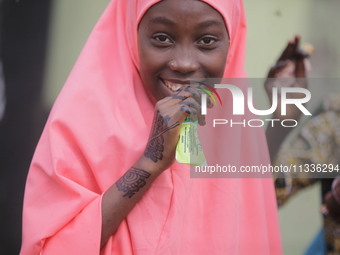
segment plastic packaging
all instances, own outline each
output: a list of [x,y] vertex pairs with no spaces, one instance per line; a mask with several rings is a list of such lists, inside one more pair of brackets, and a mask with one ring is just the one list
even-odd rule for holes
[[192,121],[188,116],[181,126],[180,133],[180,137],[176,149],[176,160],[180,163],[188,164],[193,165],[203,165],[207,162],[201,145],[198,138],[198,121]]

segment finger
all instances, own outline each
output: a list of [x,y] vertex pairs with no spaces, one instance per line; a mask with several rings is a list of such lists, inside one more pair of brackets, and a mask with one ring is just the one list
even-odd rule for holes
[[300,36],[298,35],[297,34],[294,38],[294,40],[290,40],[286,49],[283,53],[279,59],[279,61],[282,60],[286,60],[290,59],[291,60],[295,58],[297,53],[297,51],[299,48],[300,40]]
[[287,61],[278,61],[275,66],[272,67],[269,72],[267,77],[270,78],[276,78],[278,75],[280,73],[289,66],[289,61],[285,60]]
[[[216,104],[216,100],[213,95],[211,91],[207,89],[203,88],[200,89],[202,90],[206,93],[205,94],[202,94],[202,98],[203,96],[204,95],[204,96],[208,95],[208,108],[211,108]],[[209,99],[212,99],[213,101],[213,103],[211,104]]]
[[188,98],[188,99],[179,103],[179,105],[183,106],[184,105],[188,107],[186,109],[190,112],[190,116],[191,120],[196,121],[198,120],[198,112],[200,111],[199,107],[200,108],[197,103],[193,98]]
[[208,98],[210,101],[208,104],[208,108],[212,108],[216,103],[216,99],[215,96],[216,96],[222,106],[222,101],[220,96],[217,91],[214,87],[215,86],[204,83],[200,83],[199,88],[201,90],[205,92],[208,96]]
[[295,50],[296,48],[297,50],[300,46],[300,43],[301,39],[300,35],[296,35],[294,41]]
[[200,96],[199,92],[191,89],[190,86],[183,86],[175,93],[169,96],[169,97],[174,99],[178,99],[182,101],[186,99],[186,98],[193,97],[199,98]]
[[182,105],[180,109],[181,112],[186,113],[186,116],[184,117],[190,116],[191,112],[191,108],[190,110],[189,106],[185,105]]
[[294,74],[296,78],[296,81],[295,86],[303,88],[307,88],[308,84],[307,83],[306,74],[306,70],[305,61],[304,57],[299,57],[295,62],[295,67]]
[[294,74],[295,72],[295,77],[298,78],[306,78],[306,70],[304,60],[305,59],[301,57],[296,60],[295,70]]
[[[177,91],[177,92],[170,95],[163,99],[158,102],[159,107],[165,108],[169,108],[173,106],[178,104],[180,102],[184,101],[189,98],[191,98],[195,101],[196,101],[195,105],[198,105],[200,109],[202,95],[205,93],[200,89],[198,87],[184,86]],[[207,105],[210,109],[213,105],[212,101],[210,97],[207,97]]]
[[205,98],[207,98],[207,104],[208,108],[212,108],[215,104],[216,102],[215,98],[214,98],[212,93],[205,85],[201,84],[199,86],[191,87],[199,94],[199,98],[195,97],[195,99],[201,106],[202,100],[202,96],[205,95],[209,95]]
[[212,104],[213,105],[208,105],[208,108],[212,108],[216,103],[217,102],[215,96],[216,96],[221,105],[223,105],[222,100],[216,89],[215,89],[213,84],[201,83],[200,82],[199,88],[205,92],[207,94],[208,94],[210,100]]
[[178,105],[179,102],[184,100],[188,97],[184,95],[179,95],[174,93],[164,98],[157,102],[157,107],[160,108],[165,109],[169,109],[177,105]]
[[289,50],[291,47],[291,41],[289,41],[286,47],[281,54],[277,61],[277,62],[286,60],[287,58],[287,54]]
[[169,98],[174,99],[176,99],[182,101],[188,98],[189,97],[185,95],[173,94],[169,96]]
[[[188,99],[190,97],[194,98],[199,105],[201,104],[202,96],[202,95],[206,93],[200,89],[200,86],[188,86],[183,89],[183,91],[178,95],[183,95],[187,96]],[[213,104],[212,100],[209,95],[207,98],[207,104],[208,108],[212,108],[214,104]]]
[[168,104],[166,105],[172,104],[170,105],[176,104],[179,102],[177,101],[182,101],[193,95],[187,90],[187,87],[189,86],[183,86],[176,92],[168,96],[161,100],[162,104]]
[[299,35],[296,35],[294,45],[294,56],[291,56],[295,59],[294,60],[301,58],[303,58],[308,57],[308,53],[303,50],[300,46],[300,42],[301,40]]
[[205,125],[205,115],[204,117],[201,113],[201,108],[200,104],[196,103],[198,102],[192,98],[189,98],[184,101],[180,102],[180,105],[185,105],[189,107],[190,113],[190,117],[193,121],[197,121],[198,119],[198,123],[201,125]]
[[277,62],[282,61],[284,61],[291,58],[292,54],[294,51],[294,42],[291,40],[290,40],[287,45],[286,47],[277,61]]
[[297,34],[292,42],[292,43],[289,53],[287,57],[289,58],[287,59],[294,60],[296,58],[299,47],[300,41],[300,36],[298,35]]
[[197,111],[193,108],[190,107],[186,104],[182,104],[181,108],[180,109],[181,112],[185,113],[185,119],[184,117],[183,122],[186,118],[187,117],[191,117],[189,118],[193,121],[197,121],[198,120]]
[[298,58],[306,58],[310,56],[310,54],[300,46],[301,39],[299,35],[298,34],[295,38],[295,51],[294,55],[296,55],[293,57]]
[[189,93],[189,97],[187,98],[191,97],[198,103],[202,102],[201,101],[201,99],[202,91],[197,87],[196,87],[189,86],[184,89],[185,92]]

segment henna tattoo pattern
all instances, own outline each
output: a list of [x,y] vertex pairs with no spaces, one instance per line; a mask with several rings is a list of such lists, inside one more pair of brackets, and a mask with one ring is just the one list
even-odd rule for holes
[[187,96],[181,96],[177,94],[174,94],[170,96],[173,100],[174,99],[184,100],[188,98]]
[[179,123],[177,122],[172,125],[168,127],[168,123],[171,117],[167,116],[163,117],[158,110],[154,119],[153,128],[152,132],[145,151],[144,154],[147,158],[149,158],[156,163],[158,160],[162,160],[163,159],[164,143],[164,139],[163,134],[171,129],[175,128],[175,127],[179,126]]
[[128,197],[130,198],[143,187],[147,184],[146,183],[145,179],[149,178],[151,174],[144,170],[133,167],[127,171],[116,183],[116,185],[119,191],[126,193],[122,196],[124,197]]

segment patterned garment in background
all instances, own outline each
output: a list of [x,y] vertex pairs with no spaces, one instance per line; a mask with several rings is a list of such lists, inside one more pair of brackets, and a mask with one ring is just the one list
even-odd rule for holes
[[[318,111],[314,114],[312,118],[305,122],[298,134],[292,143],[280,150],[275,161],[275,165],[295,165],[297,166],[307,164],[331,164],[335,167],[340,165],[340,94],[332,94],[326,98]],[[317,182],[321,182],[322,192],[322,200],[327,192],[331,191],[331,187],[333,178],[311,178],[313,173],[300,173],[281,174],[276,176],[275,185],[277,198],[279,206],[283,205],[288,199],[302,189],[311,185]],[[336,255],[340,254],[340,224],[325,215],[324,220],[324,227],[327,255]],[[334,177],[334,171],[332,176]]]

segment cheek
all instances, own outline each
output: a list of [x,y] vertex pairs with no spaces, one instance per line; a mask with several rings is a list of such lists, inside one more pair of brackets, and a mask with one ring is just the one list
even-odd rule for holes
[[140,64],[140,71],[141,77],[148,77],[148,79],[152,79],[153,80],[157,78],[157,75],[164,65],[164,59],[161,54],[155,50],[147,47],[143,47],[139,52]]
[[155,103],[159,98],[159,94],[158,87],[159,89],[158,78],[159,67],[160,65],[158,60],[162,58],[157,57],[157,55],[155,51],[144,45],[139,45],[139,53],[140,63],[139,70],[140,76],[142,80],[143,86],[145,90],[149,96],[150,100]]
[[145,36],[139,36],[138,39],[138,45],[139,63],[139,71],[142,78],[143,80],[146,76],[147,77],[148,70],[150,65],[150,54],[148,53],[149,51],[147,47],[147,42],[145,38]]
[[146,51],[145,48],[143,48],[139,50],[139,54],[140,66],[139,68],[141,77],[146,77],[148,72],[149,72],[148,70],[150,67],[150,60],[149,56]]
[[203,61],[205,68],[211,78],[220,78],[223,76],[227,58],[227,51],[220,51],[205,57]]

